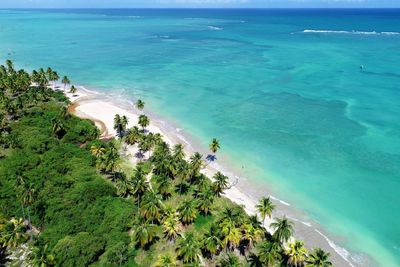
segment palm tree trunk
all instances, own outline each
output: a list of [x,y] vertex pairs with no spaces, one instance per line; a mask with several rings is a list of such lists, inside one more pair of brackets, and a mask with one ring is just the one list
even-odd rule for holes
[[25,214],[23,204],[21,201],[21,205],[22,213],[24,221],[25,221]]
[[30,238],[32,241],[32,228],[31,224],[30,211],[30,206],[28,206],[28,223],[30,231]]

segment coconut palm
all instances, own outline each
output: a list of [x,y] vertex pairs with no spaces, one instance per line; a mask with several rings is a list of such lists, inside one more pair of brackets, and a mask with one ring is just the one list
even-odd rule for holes
[[146,247],[148,245],[152,242],[153,242],[157,235],[157,226],[154,224],[144,220],[142,220],[135,224],[133,230],[133,234],[132,238],[134,242],[142,248]]
[[146,181],[146,176],[142,167],[138,166],[137,167],[132,178],[132,185],[134,193],[137,199],[138,210],[140,206],[140,200],[143,195],[149,190],[149,184],[147,180]]
[[241,234],[239,228],[237,228],[234,222],[230,220],[223,220],[219,225],[220,229],[220,232],[223,238],[222,237],[222,242],[224,246],[227,250],[229,249],[233,249],[238,246],[241,238]]
[[269,267],[276,266],[280,263],[282,259],[281,256],[282,248],[280,244],[275,242],[265,241],[264,241],[257,246],[257,255],[259,259],[263,264],[265,266]]
[[138,99],[135,104],[136,108],[141,111],[144,109],[145,103],[146,102],[144,102],[140,99]]
[[326,252],[319,248],[317,248],[308,256],[306,267],[326,267],[333,266],[333,265],[329,260],[329,258],[330,254]]
[[196,152],[190,157],[190,163],[192,171],[192,176],[196,174],[200,171],[201,167],[202,169],[204,165],[204,163],[202,159],[202,155],[200,153]]
[[148,126],[149,126],[150,122],[149,118],[145,115],[140,115],[138,119],[138,123],[140,127],[141,126],[143,130]]
[[256,206],[257,211],[259,212],[263,221],[263,224],[265,224],[265,221],[267,215],[270,219],[271,218],[273,210],[274,210],[275,206],[272,202],[269,197],[263,197]]
[[174,255],[168,254],[161,254],[163,255],[159,255],[157,260],[153,267],[174,267],[178,266],[177,263],[177,261]]
[[122,120],[121,116],[118,114],[116,114],[114,118],[114,129],[116,130],[117,134],[121,139],[122,137],[123,127]]
[[174,210],[170,212],[164,217],[162,224],[164,234],[167,239],[171,241],[176,239],[182,230],[182,228],[181,224],[179,220],[179,216],[175,210]]
[[260,258],[259,257],[259,256],[254,253],[250,253],[250,254],[247,260],[250,265],[250,267],[264,267],[263,263],[262,263]]
[[124,115],[121,117],[121,122],[122,130],[125,131],[126,131],[126,128],[129,122],[128,118]]
[[246,245],[247,250],[248,250],[252,249],[255,243],[262,238],[264,232],[259,228],[252,226],[254,225],[250,223],[246,223],[241,227],[242,233],[242,240],[246,242],[247,246]]
[[217,229],[216,225],[212,225],[209,230],[204,235],[202,242],[202,250],[210,256],[213,257],[220,250],[222,246],[222,242],[219,237],[218,227]]
[[291,237],[293,234],[294,230],[293,226],[293,222],[290,221],[285,217],[281,218],[275,218],[275,221],[270,224],[271,228],[275,230],[273,235],[274,239],[283,243],[287,242]]
[[188,232],[178,240],[177,247],[177,252],[178,256],[182,261],[184,263],[191,263],[198,262],[201,251],[200,248],[200,244],[193,232]]
[[167,199],[171,196],[172,190],[172,183],[169,177],[162,175],[155,175],[157,176],[153,176],[155,181],[157,185],[157,192],[162,195],[163,199]]
[[57,72],[52,70],[50,67],[49,67],[46,72],[46,74],[48,81],[49,81],[53,82],[53,86],[55,89],[55,82],[60,78]]
[[232,253],[229,253],[220,259],[218,266],[223,267],[240,267],[244,265],[240,262],[240,261],[238,257]]
[[28,236],[26,232],[26,227],[22,218],[17,219],[13,218],[8,222],[6,224],[0,233],[0,244],[2,247],[15,248],[17,247],[28,240]]
[[117,177],[116,184],[115,184],[116,186],[118,195],[125,198],[133,195],[133,187],[131,179],[130,179],[123,173],[119,173]]
[[137,143],[141,140],[142,136],[138,127],[136,126],[133,127],[129,129],[125,139],[125,142],[130,145],[133,145]]
[[64,126],[60,119],[56,118],[52,119],[53,128],[52,126],[53,133],[57,135],[63,131],[64,131]]
[[73,85],[72,85],[69,92],[72,94],[75,94],[77,92],[77,88]]
[[66,76],[65,75],[62,79],[62,81],[61,81],[64,85],[64,91],[66,87],[66,86],[70,84],[70,81],[68,77]]
[[48,247],[47,243],[42,249],[42,247],[38,247],[36,246],[32,248],[32,252],[30,255],[30,263],[35,267],[45,267],[54,266],[56,262],[55,263],[55,258],[50,252],[48,248]]
[[104,155],[104,154],[106,150],[105,148],[100,145],[92,145],[90,149],[91,152],[93,156],[96,156],[94,157],[99,158]]
[[213,138],[211,143],[210,143],[209,147],[212,153],[214,154],[220,149],[220,145],[219,141],[215,138]]
[[182,223],[186,224],[190,224],[191,223],[196,219],[198,212],[196,208],[196,202],[193,200],[186,200],[182,202],[183,203],[179,206],[178,210]]
[[144,197],[140,210],[143,217],[153,222],[155,220],[159,220],[161,216],[162,208],[163,207],[162,200],[160,195],[158,195],[152,191],[148,191]]
[[229,182],[229,178],[221,173],[222,172],[217,172],[213,177],[214,183],[213,181],[213,186],[214,194],[219,197],[223,194],[224,190],[228,188]]
[[288,258],[287,263],[288,261],[288,265],[296,267],[299,267],[304,266],[305,262],[307,258],[308,251],[307,250],[304,246],[304,242],[296,240],[292,243],[290,243],[288,247],[289,247],[285,253]]
[[199,210],[202,214],[207,215],[209,214],[211,210],[215,200],[214,194],[210,187],[206,187],[206,188],[198,193],[196,197],[198,206],[197,206]]

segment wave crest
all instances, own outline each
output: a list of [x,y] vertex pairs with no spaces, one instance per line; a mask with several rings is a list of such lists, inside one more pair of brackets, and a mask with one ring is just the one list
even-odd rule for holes
[[302,31],[304,33],[321,33],[330,34],[328,33],[337,34],[348,34],[367,35],[400,35],[400,32],[386,32],[368,31],[358,31],[352,30],[354,31],[336,30],[317,30],[307,29]]

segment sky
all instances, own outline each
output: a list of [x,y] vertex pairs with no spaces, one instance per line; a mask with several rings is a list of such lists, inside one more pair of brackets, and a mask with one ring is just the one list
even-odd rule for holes
[[182,7],[217,8],[249,8],[302,7],[317,7],[315,8],[325,7],[400,7],[400,0],[0,0],[0,8],[87,8],[97,8],[112,7],[119,8],[123,7],[138,8],[177,8]]

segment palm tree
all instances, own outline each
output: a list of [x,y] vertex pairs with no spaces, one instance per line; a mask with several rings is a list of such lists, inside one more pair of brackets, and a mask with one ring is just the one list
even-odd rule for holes
[[69,92],[72,94],[75,94],[77,92],[77,88],[73,85],[72,85]]
[[177,249],[178,256],[183,262],[184,263],[194,263],[199,261],[199,256],[201,252],[200,248],[200,244],[193,232],[187,232],[185,236],[183,236],[178,240]]
[[241,227],[242,233],[242,240],[245,241],[246,241],[247,245],[246,247],[248,251],[249,250],[253,248],[255,242],[260,239],[263,235],[263,231],[259,228],[252,226],[254,225],[250,223],[246,223]]
[[26,233],[26,229],[23,218],[17,219],[13,218],[8,222],[6,224],[0,233],[0,245],[3,247],[15,248],[17,247],[28,240],[28,236]]
[[181,218],[181,221],[185,224],[189,224],[193,222],[196,219],[198,211],[197,212],[196,206],[196,202],[193,200],[184,200],[180,206],[179,205],[178,211]]
[[126,198],[133,195],[133,190],[132,181],[123,173],[119,173],[118,178],[116,182],[116,186],[118,195],[122,197]]
[[126,131],[126,128],[129,122],[128,118],[124,115],[121,117],[121,122],[122,130],[125,131]]
[[149,189],[149,184],[146,178],[143,168],[139,166],[137,166],[137,167],[132,178],[132,183],[134,194],[136,195],[137,199],[138,210],[140,207],[140,199]]
[[212,225],[209,230],[204,235],[202,242],[202,250],[204,251],[212,257],[220,250],[222,246],[222,242],[219,237],[218,227],[217,229],[216,225]]
[[64,76],[62,80],[62,82],[64,85],[64,91],[66,87],[66,86],[70,84],[70,81],[68,77],[66,76]]
[[142,127],[143,131],[150,123],[150,122],[149,118],[145,115],[140,115],[138,120],[138,124]]
[[238,257],[232,253],[228,253],[219,261],[219,265],[217,266],[224,267],[238,267],[243,266]]
[[221,173],[222,172],[217,172],[213,177],[214,182],[213,183],[213,188],[215,195],[219,197],[223,194],[224,190],[228,188],[229,182],[229,178]]
[[140,99],[138,99],[135,104],[136,108],[141,111],[144,109],[145,103],[146,102],[144,102]]
[[326,252],[319,248],[316,248],[309,256],[306,262],[307,262],[306,267],[326,267],[333,266],[333,265],[329,260],[329,258],[330,254]]
[[62,122],[57,118],[53,118],[55,119],[52,119],[52,123],[53,125],[52,129],[54,134],[57,135],[57,136],[59,139],[64,131],[64,126]]
[[114,118],[114,129],[116,130],[117,134],[120,138],[122,138],[122,134],[123,128],[121,117],[119,114],[116,114]]
[[142,248],[143,248],[150,244],[156,237],[157,230],[157,226],[147,221],[142,220],[135,225],[133,234],[133,238],[134,242]]
[[174,267],[178,266],[177,263],[177,261],[174,255],[168,254],[162,254],[161,256],[160,254],[156,262],[153,266],[154,267]]
[[263,263],[261,261],[260,257],[254,253],[250,253],[249,257],[248,258],[248,262],[250,265],[250,267],[264,267]]
[[307,250],[304,246],[304,242],[296,240],[295,241],[295,242],[289,244],[289,248],[286,252],[286,254],[288,258],[288,263],[290,266],[299,267],[304,266],[305,262],[307,258],[308,251]]
[[162,195],[164,200],[169,198],[171,196],[172,190],[172,183],[169,177],[168,177],[164,175],[155,175],[157,176],[153,176],[157,184],[157,192]]
[[139,128],[137,126],[133,126],[135,127],[130,128],[126,136],[125,141],[127,144],[132,145],[136,144],[138,142],[142,139],[142,133],[141,135]]
[[202,159],[202,155],[200,153],[196,152],[190,157],[190,163],[192,171],[192,176],[198,173],[202,167],[203,167],[204,163]]
[[213,138],[211,143],[210,143],[209,147],[212,153],[214,154],[220,149],[220,145],[219,141],[215,138]]
[[160,218],[163,204],[162,203],[161,196],[156,194],[152,191],[148,191],[144,197],[144,200],[141,207],[140,208],[142,216],[148,220],[152,221],[157,220],[157,222]]
[[265,219],[267,215],[270,219],[271,218],[273,210],[274,210],[275,206],[272,202],[269,197],[263,197],[256,206],[257,211],[259,212],[262,218],[263,222],[264,225],[265,223]]
[[278,265],[281,261],[281,256],[282,248],[280,244],[275,242],[265,241],[264,241],[257,246],[257,255],[259,259],[264,265],[264,266],[271,267]]
[[163,227],[163,231],[166,238],[171,241],[176,239],[182,230],[181,224],[179,220],[179,216],[175,210],[169,212],[164,218],[162,225]]
[[222,241],[226,249],[233,249],[239,245],[241,237],[241,234],[239,230],[236,226],[234,222],[230,220],[224,220],[219,224],[220,228],[220,232],[222,236],[223,236]]
[[105,148],[99,145],[92,145],[90,149],[91,152],[93,156],[96,156],[94,157],[99,158],[104,155],[104,154],[106,150]]
[[43,267],[54,266],[55,264],[55,258],[50,252],[48,248],[48,247],[47,243],[43,248],[39,247],[36,246],[32,248],[32,252],[30,255],[31,260],[31,264],[36,267]]
[[46,72],[46,74],[48,81],[49,81],[53,82],[53,86],[55,89],[55,82],[60,78],[57,72],[52,70],[50,67],[49,67]]
[[275,221],[270,224],[272,225],[270,225],[274,230],[275,231],[273,235],[274,239],[283,243],[287,242],[290,239],[293,234],[294,230],[293,226],[293,222],[290,221],[285,217],[281,218],[275,218]]
[[214,194],[210,187],[206,188],[197,194],[197,197],[196,197],[198,205],[198,208],[201,213],[205,215],[208,215],[210,212],[214,203]]

